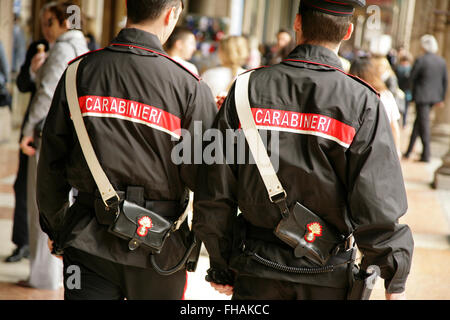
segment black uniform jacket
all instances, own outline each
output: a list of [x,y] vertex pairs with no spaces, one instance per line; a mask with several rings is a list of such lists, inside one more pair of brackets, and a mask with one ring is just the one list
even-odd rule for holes
[[[407,212],[407,200],[401,168],[394,144],[388,118],[376,92],[360,80],[344,73],[338,58],[332,51],[320,46],[302,45],[297,47],[285,61],[272,67],[258,69],[250,77],[249,98],[256,124],[262,132],[275,132],[279,132],[279,178],[287,192],[289,206],[298,201],[329,223],[333,225],[344,235],[354,234],[358,247],[364,253],[363,268],[373,264],[380,266],[387,288],[392,292],[402,292],[410,269],[413,247],[413,239],[408,226],[398,224],[398,219]],[[202,167],[195,195],[194,229],[204,242],[210,254],[212,268],[223,269],[229,267],[232,242],[232,225],[239,206],[247,223],[256,227],[274,230],[281,219],[279,207],[271,203],[257,167],[253,165],[216,164]],[[239,129],[239,122],[236,111],[233,87],[217,117],[214,126],[222,131]],[[269,142],[269,154],[273,151]]]
[[[160,41],[155,35],[136,29],[124,29],[112,43],[105,49],[85,55],[79,67],[77,83],[80,106],[89,135],[102,168],[116,190],[126,191],[127,186],[145,187],[145,199],[149,201],[180,201],[185,195],[186,188],[194,189],[197,168],[193,165],[177,165],[172,160],[172,150],[180,141],[183,130],[194,133],[194,122],[200,121],[205,130],[211,126],[217,113],[217,108],[209,88],[195,75],[190,73],[168,57],[163,51]],[[77,203],[67,211],[69,191],[74,188],[80,192],[94,194],[97,187],[86,163],[71,120],[66,96],[64,75],[58,85],[44,129],[42,149],[38,169],[37,194],[42,227],[59,248],[71,246],[97,256],[123,264],[144,267],[148,267],[148,254],[141,248],[131,253],[128,249],[128,243],[108,233],[107,228],[98,224],[91,209]],[[174,256],[175,260],[184,254],[183,241],[175,236],[169,238],[167,246],[163,253]]]

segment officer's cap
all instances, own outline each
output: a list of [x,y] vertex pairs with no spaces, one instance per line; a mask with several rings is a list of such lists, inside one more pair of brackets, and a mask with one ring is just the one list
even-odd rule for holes
[[315,10],[332,15],[339,16],[349,16],[353,15],[356,7],[363,7],[367,4],[365,0],[302,0],[300,8],[304,6],[309,8]]

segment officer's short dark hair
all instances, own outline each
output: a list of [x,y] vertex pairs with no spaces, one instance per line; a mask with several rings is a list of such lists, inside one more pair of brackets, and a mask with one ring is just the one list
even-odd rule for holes
[[299,13],[302,17],[302,29],[303,37],[306,43],[340,43],[344,38],[352,21],[352,16],[337,16],[324,13],[310,8],[301,4]]
[[171,35],[167,41],[165,45],[165,50],[169,50],[173,48],[175,45],[177,41],[186,39],[188,35],[194,35],[192,31],[185,27],[176,27]]
[[182,0],[127,0],[127,16],[129,20],[133,23],[140,23],[146,21],[151,21],[157,19],[162,14],[164,10],[170,7],[174,6],[176,7],[183,4]]

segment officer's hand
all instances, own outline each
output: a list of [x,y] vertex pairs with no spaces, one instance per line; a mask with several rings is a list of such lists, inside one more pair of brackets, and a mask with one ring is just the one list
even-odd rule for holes
[[406,292],[402,292],[404,293],[396,294],[392,294],[386,293],[386,300],[406,300]]
[[36,150],[35,149],[32,145],[34,141],[34,138],[32,137],[23,137],[23,138],[20,144],[20,147],[23,153],[28,156],[33,156],[36,154]]
[[[52,242],[49,238],[48,240],[48,247],[51,253],[52,251],[53,253],[53,240]],[[60,256],[58,256],[54,255],[55,257],[61,260],[64,259]]]
[[210,282],[211,286],[217,291],[222,294],[224,294],[228,296],[232,296],[233,295],[234,287],[227,285],[220,285]]

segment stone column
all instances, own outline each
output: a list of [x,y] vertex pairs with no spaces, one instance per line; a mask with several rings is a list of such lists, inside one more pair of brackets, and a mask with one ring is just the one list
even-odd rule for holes
[[189,6],[188,8],[190,13],[198,14],[210,17],[225,17],[229,16],[231,5],[231,0],[222,1],[200,0],[196,0],[194,1],[189,1]]
[[[439,54],[445,58],[448,64],[449,74],[450,72],[450,22],[449,14],[450,6],[450,2],[447,0],[439,0],[436,4],[435,19],[434,34],[439,44]],[[435,109],[435,119],[432,131],[433,138],[450,138],[450,91],[448,92],[445,109]]]
[[435,0],[421,0],[416,2],[414,17],[414,22],[412,29],[411,45],[410,50],[412,54],[416,57],[420,56],[422,52],[420,42],[420,38],[425,34],[433,32],[434,18],[434,14]]
[[13,10],[13,0],[4,0],[0,2],[0,40],[2,43],[8,59],[9,65],[11,66],[12,57],[13,35],[13,25],[14,21]]
[[256,37],[260,42],[260,43],[264,42],[264,25],[265,21],[264,20],[266,8],[264,2],[259,0],[245,0],[244,16],[243,23],[243,33]]
[[[7,58],[9,67],[11,68],[12,55],[13,39],[13,0],[5,0],[0,2],[0,41],[2,45]],[[11,125],[12,123],[11,114],[8,107],[1,106],[0,111],[0,144],[9,140],[11,136]]]
[[104,0],[94,0],[96,1],[88,0],[82,0],[82,5],[81,7],[84,14],[91,19],[89,26],[86,26],[89,31],[93,32],[98,42],[102,38],[103,24],[103,20]]
[[[447,11],[436,11],[441,17],[437,19],[438,23],[436,27],[438,32],[441,47],[440,50],[447,62],[450,75],[450,28],[448,12],[450,9],[450,5],[447,0],[441,1],[440,2],[441,7],[437,7],[440,9],[444,9]],[[440,110],[436,110],[436,117],[435,124],[433,128],[433,140],[443,141],[449,143],[450,139],[450,84],[449,86],[445,107],[446,108]],[[443,165],[435,172],[435,177],[434,188],[441,189],[450,190],[450,150],[443,158]]]
[[435,189],[450,190],[450,150],[447,154],[443,159],[443,165],[436,171],[435,176],[435,180],[433,184],[433,185]]
[[108,46],[111,40],[116,37],[122,26],[120,24],[125,18],[127,13],[126,8],[126,1],[108,0],[104,0],[103,21],[102,37],[101,42],[101,46],[104,47]]

